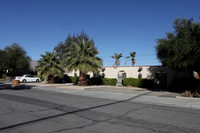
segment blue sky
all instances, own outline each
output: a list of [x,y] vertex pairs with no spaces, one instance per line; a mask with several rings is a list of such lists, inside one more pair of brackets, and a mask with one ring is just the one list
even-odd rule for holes
[[[159,61],[157,60],[155,50],[156,40],[165,37],[165,32],[173,32],[172,24],[175,18],[182,17],[189,18],[187,19],[193,18],[198,21],[200,10],[199,6],[200,2],[199,0],[0,0],[0,49],[3,49],[15,42],[24,47],[30,57],[34,60],[38,60],[45,51],[51,52],[58,43],[65,40],[69,33],[79,33],[83,30],[88,34],[91,39],[94,39],[96,45],[100,53],[99,55],[104,61],[104,66],[112,66],[115,60],[110,57],[116,53],[122,53],[124,57],[121,58],[121,66],[125,66],[125,57],[129,55],[129,52],[136,51],[136,66],[143,65],[160,65]],[[126,64],[130,66],[130,62]]]

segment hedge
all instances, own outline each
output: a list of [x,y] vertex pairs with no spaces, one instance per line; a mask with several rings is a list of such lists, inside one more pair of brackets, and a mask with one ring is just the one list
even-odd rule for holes
[[117,84],[117,79],[113,78],[102,78],[102,85],[109,85],[116,86]]
[[[90,78],[88,82],[89,85],[109,85],[116,86],[117,82],[117,79],[115,78],[108,78],[94,77],[96,78],[92,77],[94,78]],[[72,83],[77,84],[79,79],[79,77],[74,77],[65,75],[61,78],[59,77],[55,77],[55,83]],[[43,78],[42,76],[40,77],[43,82],[44,78],[44,76]],[[37,77],[39,77],[38,75],[34,75]]]
[[[73,83],[77,84],[78,82],[79,77],[73,77],[71,76],[65,75],[62,77],[54,77],[55,79],[55,83]],[[35,75],[33,76],[38,77],[42,80],[40,81],[44,81],[44,77],[43,76]]]
[[113,78],[106,78],[96,77],[92,77],[94,78],[90,78],[89,83],[89,85],[109,85],[116,86],[117,82],[117,79]]
[[131,85],[135,87],[149,88],[153,88],[154,84],[154,80],[152,79],[144,79],[130,78],[124,78],[123,80],[123,84],[126,86]]
[[55,83],[72,83],[77,84],[78,82],[79,77],[74,77],[66,75],[65,74],[62,78],[58,77],[55,77]]

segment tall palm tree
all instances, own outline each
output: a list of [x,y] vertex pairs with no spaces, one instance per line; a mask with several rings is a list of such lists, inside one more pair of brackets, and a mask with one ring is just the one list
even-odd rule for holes
[[75,41],[72,43],[73,45],[69,51],[69,52],[66,53],[65,57],[66,57],[64,61],[68,64],[66,66],[68,71],[70,72],[74,70],[79,70],[80,74],[78,84],[79,86],[83,86],[87,85],[86,76],[89,71],[99,72],[98,71],[102,65],[102,59],[97,57],[97,53],[98,55],[99,53],[97,49],[94,44],[93,40],[89,40],[87,35],[86,37],[84,32],[82,34],[77,36]]
[[126,63],[131,57],[131,62],[133,67],[135,64],[135,60],[136,54],[135,56],[136,52],[130,52],[130,56],[128,56],[124,59],[129,59],[127,60],[126,60],[125,65]]
[[122,56],[123,58],[122,53],[118,54],[114,53],[114,56],[111,56],[114,60],[115,58],[115,62],[113,66],[116,68],[119,66],[120,66],[120,61],[119,60]]
[[46,52],[46,54],[44,55],[40,55],[43,57],[38,61],[38,65],[36,66],[36,70],[38,70],[38,74],[44,76],[46,81],[47,78],[52,78],[50,79],[52,80],[48,79],[49,84],[51,80],[51,83],[54,83],[54,77],[59,76],[57,77],[61,77],[64,73],[65,72],[64,69],[63,65],[62,65],[60,60],[56,54],[54,53],[56,52],[49,53],[51,52]]

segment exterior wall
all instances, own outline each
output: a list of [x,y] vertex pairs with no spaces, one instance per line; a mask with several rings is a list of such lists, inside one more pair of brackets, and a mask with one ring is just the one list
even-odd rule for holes
[[[67,74],[69,76],[76,76],[74,75],[79,76],[80,75],[79,70],[75,71],[74,70],[71,72],[67,72],[66,70],[65,74]],[[91,76],[89,77],[93,77],[94,76],[93,72],[89,72],[86,74]]]
[[110,67],[105,67],[105,69],[104,73],[106,78],[116,78],[118,77],[118,73],[121,71],[124,71],[126,73],[126,77],[128,78],[130,77],[134,78],[138,78],[138,75],[141,74],[142,76],[142,78],[150,78],[149,74],[150,76],[151,74],[149,70],[149,66],[143,66],[143,70],[139,72],[138,69],[139,71],[139,66],[135,66],[131,67],[127,66],[123,67],[123,66],[121,67],[116,67],[118,68]]
[[[175,77],[176,78],[187,77],[191,77],[191,74],[187,72],[179,72],[172,69],[159,66],[120,66],[116,68],[112,67],[104,67],[105,69],[104,71],[100,70],[99,73],[101,76],[104,72],[105,78],[118,78],[118,74],[121,73],[119,72],[126,73],[126,78],[138,78],[140,73],[142,76],[142,78],[153,79],[157,78],[156,77],[156,73],[157,73],[161,72],[166,73],[167,77],[167,85],[169,85]],[[79,77],[79,71],[74,71],[70,73],[65,73],[70,76],[74,76],[75,72]],[[91,72],[90,72],[87,74],[91,76],[89,77],[93,77],[95,75]],[[142,68],[142,71],[139,71],[139,68]]]
[[[143,75],[142,76],[142,78],[152,79],[155,78],[155,73],[158,71],[168,71],[167,73],[171,72],[171,71],[162,67],[158,66],[121,66],[116,68],[112,67],[105,67],[104,66],[105,70],[103,73],[100,69],[99,74],[101,74],[101,76],[104,72],[105,78],[117,78],[120,71],[121,73],[122,71],[126,73],[126,77],[129,78],[129,77],[134,78],[138,78],[139,74]],[[67,71],[66,74],[70,76],[74,76],[76,72],[77,76],[79,76],[79,75],[79,71],[73,71],[69,73]],[[87,74],[91,76],[89,77],[93,77],[95,75],[91,72],[90,72]],[[139,68],[142,67],[142,71],[139,71]]]
[[[139,74],[143,75],[142,76],[142,78],[153,79],[157,78],[156,77],[156,73],[157,73],[161,72],[166,73],[167,77],[167,85],[169,85],[175,77],[176,78],[185,78],[183,77],[189,78],[193,78],[191,73],[189,72],[181,71],[183,72],[176,71],[172,69],[164,67],[159,66],[123,66],[115,68],[113,67],[105,67],[105,69],[104,73],[106,78],[117,78],[120,71],[124,71],[126,73],[126,77],[129,78],[139,78]],[[139,68],[141,67],[143,68],[142,71],[139,71]]]
[[69,76],[75,76],[76,73],[77,75],[78,77],[79,75],[79,71],[74,71],[74,70],[71,72],[67,72],[67,69],[65,73],[66,74]]

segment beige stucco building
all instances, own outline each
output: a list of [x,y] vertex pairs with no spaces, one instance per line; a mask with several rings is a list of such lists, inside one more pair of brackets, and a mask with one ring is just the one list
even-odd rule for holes
[[[103,76],[106,78],[114,78],[118,79],[120,76],[124,78],[124,77],[129,78],[142,78],[153,79],[157,79],[167,86],[171,83],[174,78],[186,77],[190,76],[190,73],[186,72],[180,72],[173,70],[169,68],[158,66],[120,66],[116,68],[112,67],[103,67],[101,71],[100,69],[98,75],[99,75]],[[75,75],[79,76],[79,71],[74,71],[70,73],[65,73],[68,74],[70,76],[75,76]],[[92,72],[87,73],[91,77],[95,77],[93,76],[97,75]]]

